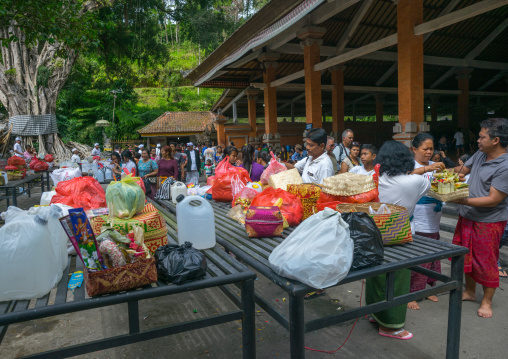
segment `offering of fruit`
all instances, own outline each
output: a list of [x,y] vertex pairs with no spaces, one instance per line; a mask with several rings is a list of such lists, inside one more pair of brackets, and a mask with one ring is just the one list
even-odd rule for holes
[[431,183],[431,190],[439,194],[447,194],[452,193],[459,189],[468,188],[468,184],[459,181],[459,175],[454,173],[453,169],[450,170],[446,169],[439,172],[435,172]]

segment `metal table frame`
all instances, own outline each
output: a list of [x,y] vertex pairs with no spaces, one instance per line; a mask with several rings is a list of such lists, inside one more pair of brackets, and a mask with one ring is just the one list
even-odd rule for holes
[[[4,190],[6,195],[0,196],[0,199],[7,199],[7,207],[10,203],[10,199],[12,198],[13,206],[17,206],[17,196],[27,193],[30,198],[30,193],[32,189],[40,185],[43,193],[45,189],[44,180],[44,173],[37,173],[36,174],[29,176],[19,180],[8,181],[7,185],[0,186],[0,190]],[[23,190],[22,192],[19,192],[17,188],[22,186]],[[9,191],[13,193],[9,194]],[[25,184],[27,186],[25,189]]]
[[[414,235],[414,241],[408,244],[385,247],[385,259],[383,264],[372,268],[351,272],[339,285],[361,280],[386,273],[386,299],[380,302],[360,307],[335,315],[328,316],[306,322],[304,318],[304,294],[316,290],[304,284],[279,276],[270,268],[268,257],[273,249],[289,235],[294,228],[289,228],[284,231],[283,237],[254,239],[248,238],[243,227],[233,220],[226,217],[231,206],[227,204],[210,201],[215,211],[217,242],[248,265],[286,291],[289,297],[289,319],[262,297],[262,293],[255,292],[256,303],[290,332],[290,346],[291,358],[305,358],[305,333],[310,332],[366,315],[374,313],[416,300],[441,293],[450,292],[449,305],[446,358],[459,358],[464,256],[468,252],[466,248]],[[431,288],[400,296],[394,296],[394,284],[395,270],[408,269],[437,279],[440,283]],[[447,276],[418,266],[418,265],[451,257],[451,276]],[[176,207],[169,201],[160,201],[169,210],[173,212]]]
[[[248,359],[255,358],[255,318],[254,285],[256,274],[217,247],[203,251],[207,258],[208,272],[205,278],[180,285],[174,285],[159,281],[149,286],[135,290],[90,298],[85,298],[84,282],[81,287],[74,290],[74,301],[66,302],[67,298],[69,274],[71,270],[71,258],[60,282],[56,288],[56,297],[53,305],[49,305],[49,294],[37,300],[34,308],[27,309],[31,300],[23,300],[7,302],[0,302],[0,344],[4,336],[8,325],[58,315],[124,303],[128,304],[128,313],[129,333],[31,355],[23,358],[64,358],[130,344],[192,330],[233,321],[242,320],[242,342],[243,358]],[[219,287],[234,303],[240,309],[224,313],[140,332],[138,302],[142,300],[213,287]],[[168,241],[175,243],[176,232],[173,228],[169,227]],[[240,298],[227,285],[237,285],[241,290]],[[76,270],[82,270],[83,266],[81,261],[76,260]]]

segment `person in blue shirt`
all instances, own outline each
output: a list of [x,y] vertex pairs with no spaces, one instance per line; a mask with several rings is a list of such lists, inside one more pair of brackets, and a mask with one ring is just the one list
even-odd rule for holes
[[302,145],[299,144],[295,146],[295,152],[292,156],[291,159],[295,162],[297,162],[307,157],[307,151],[303,150],[303,149]]

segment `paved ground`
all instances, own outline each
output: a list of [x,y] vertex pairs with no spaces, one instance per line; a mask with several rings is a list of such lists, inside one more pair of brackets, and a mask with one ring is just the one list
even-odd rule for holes
[[[437,304],[426,300],[420,303],[421,311],[408,311],[406,328],[414,334],[414,338],[408,341],[399,341],[378,336],[375,326],[363,318],[358,321],[348,341],[342,349],[334,354],[327,354],[308,351],[307,358],[351,357],[364,358],[406,358],[425,359],[445,357],[448,295],[441,295]],[[14,358],[33,353],[127,332],[126,304],[117,306],[64,315],[10,326],[3,342],[0,346],[0,358]],[[197,358],[241,358],[241,323],[236,322],[217,326],[81,356],[77,358],[159,358],[164,357]],[[508,329],[508,280],[502,279],[494,300],[494,319],[484,319],[477,317],[476,313],[479,303],[466,302],[463,306],[461,341],[461,358],[506,358],[504,338]],[[154,328],[165,323],[175,322],[230,310],[235,308],[219,290],[209,289],[175,296],[148,300],[140,303],[141,329]],[[289,337],[287,332],[258,307],[256,317],[258,358],[289,358]],[[363,284],[358,282],[327,290],[326,296],[306,302],[306,311],[309,319],[316,316],[358,306]],[[354,321],[306,334],[306,345],[315,349],[333,350],[339,347],[347,337]],[[256,282],[256,290],[265,292],[272,301],[287,313],[288,305],[283,292],[270,282],[260,277]],[[30,198],[23,196],[18,203],[20,207],[26,209],[37,203],[41,191]],[[444,230],[453,228],[456,221],[453,214],[446,214],[442,222]],[[502,248],[501,260],[508,266],[508,249]],[[443,241],[451,242],[451,233],[445,230],[441,232]],[[442,261],[443,272],[449,272],[450,267],[448,261]],[[0,211],[5,211],[5,201],[0,201]]]

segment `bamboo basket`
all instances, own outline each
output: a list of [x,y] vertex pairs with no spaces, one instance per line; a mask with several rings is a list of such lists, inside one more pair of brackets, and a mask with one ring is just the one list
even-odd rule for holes
[[469,187],[465,188],[463,188],[447,194],[440,194],[434,191],[430,190],[427,195],[428,196],[443,202],[447,202],[458,199],[465,198],[469,197]]
[[290,170],[284,171],[274,174],[269,177],[269,184],[272,188],[276,189],[280,188],[287,191],[287,184],[303,184],[303,181],[297,169],[296,168]]

